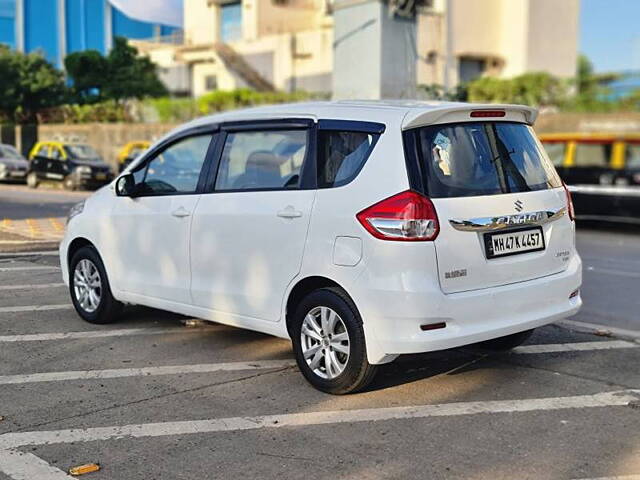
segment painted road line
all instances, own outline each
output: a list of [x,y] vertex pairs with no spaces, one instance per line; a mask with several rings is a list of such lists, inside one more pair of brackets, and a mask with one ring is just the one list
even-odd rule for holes
[[[49,251],[45,251],[23,252],[10,252],[0,253],[0,258],[5,257],[9,257],[32,256],[58,256],[59,252],[56,250]],[[32,242],[25,242],[28,243],[34,243]]]
[[550,353],[576,351],[587,351],[632,348],[639,348],[640,344],[619,340],[613,341],[589,342],[554,344],[544,344],[520,346],[513,349],[510,353],[521,354],[533,354]]
[[587,272],[591,272],[604,274],[611,275],[621,276],[631,278],[640,278],[640,273],[627,271],[623,270],[612,269],[602,268],[589,266],[584,270]]
[[9,375],[0,376],[0,385],[33,383],[59,381],[138,377],[184,374],[210,373],[224,371],[233,371],[256,370],[290,367],[295,365],[295,360],[264,360],[252,362],[237,362],[205,364],[132,368],[101,370],[52,372],[31,374]]
[[636,340],[640,340],[640,330],[633,330],[623,329],[603,324],[597,324],[588,322],[584,322],[572,320],[563,320],[555,322],[555,323],[566,327],[573,328],[590,333],[597,331],[607,331],[616,336]]
[[63,283],[48,283],[44,284],[40,284],[18,285],[0,285],[0,291],[7,290],[28,290],[35,289],[58,288],[67,286]]
[[68,475],[64,472],[49,464],[44,460],[34,454],[22,452],[15,450],[0,450],[0,471],[13,480],[66,480],[74,478]]
[[59,271],[61,267],[53,266],[25,266],[21,267],[0,267],[0,272],[9,272],[30,271]]
[[0,436],[0,448],[8,449],[27,446],[96,441],[104,441],[114,439],[155,437],[220,432],[231,432],[269,428],[279,428],[363,422],[484,414],[512,413],[605,407],[624,406],[640,398],[640,390],[624,390],[577,396],[452,403],[334,411],[323,411],[247,417],[236,417],[200,420],[126,425],[121,426],[63,430],[7,433]]
[[60,304],[58,305],[44,305],[26,306],[22,306],[0,307],[0,313],[11,313],[32,312],[73,309],[73,305],[69,304]]
[[152,335],[194,333],[199,333],[216,331],[216,329],[211,327],[196,328],[186,327],[172,327],[170,328],[140,328],[130,329],[108,330],[89,331],[79,332],[51,333],[12,335],[0,336],[0,343],[41,341],[86,339],[97,338],[120,337],[143,335]]

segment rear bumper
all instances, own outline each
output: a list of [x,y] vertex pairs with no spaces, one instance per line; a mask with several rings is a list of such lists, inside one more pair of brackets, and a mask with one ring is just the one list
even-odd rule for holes
[[[400,354],[419,353],[446,349],[483,341],[535,328],[575,314],[583,303],[580,296],[569,298],[570,294],[581,287],[581,258],[575,253],[564,272],[529,281],[491,288],[453,294],[444,294],[433,288],[426,291],[408,291],[405,284],[403,291],[375,292],[361,309],[367,340],[369,362],[374,363],[383,363]],[[446,328],[422,332],[420,325],[446,322]]]

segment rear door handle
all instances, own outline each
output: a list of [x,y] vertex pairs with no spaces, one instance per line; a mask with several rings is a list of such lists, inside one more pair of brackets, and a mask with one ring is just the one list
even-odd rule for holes
[[289,206],[286,208],[278,212],[277,215],[278,216],[282,218],[287,218],[289,219],[298,218],[302,216],[302,212],[300,211],[295,210],[293,206]]
[[171,214],[175,217],[181,218],[183,217],[187,217],[191,214],[182,206],[172,212]]

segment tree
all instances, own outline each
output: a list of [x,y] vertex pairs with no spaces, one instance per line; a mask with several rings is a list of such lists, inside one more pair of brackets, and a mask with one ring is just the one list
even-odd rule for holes
[[109,67],[107,59],[97,50],[87,50],[85,51],[77,52],[67,55],[64,61],[66,71],[68,75],[72,80],[73,85],[71,89],[76,102],[81,104],[86,103],[94,103],[102,100],[103,91],[109,76]]
[[49,107],[61,105],[66,101],[67,93],[63,73],[56,68],[38,53],[25,54],[11,50],[7,47],[0,45],[0,111],[5,120],[21,123],[37,123],[37,113]]
[[119,102],[128,98],[160,97],[167,95],[167,90],[158,77],[155,64],[148,57],[139,57],[137,49],[129,45],[126,39],[122,37],[116,37],[114,46],[107,56],[108,74],[108,79],[104,87],[104,96]]
[[67,56],[65,60],[65,65],[68,74],[73,82],[73,89],[78,103],[90,103],[107,99],[114,100],[118,102],[131,98],[160,97],[168,94],[167,90],[157,76],[156,65],[148,58],[139,56],[136,48],[129,45],[126,38],[116,36],[113,48],[105,58],[99,51],[91,50],[73,53]]
[[536,106],[558,105],[563,102],[567,94],[567,87],[566,82],[545,72],[531,72],[509,79],[502,79],[491,77],[482,77],[471,82],[468,86],[469,101],[476,102],[515,103]]

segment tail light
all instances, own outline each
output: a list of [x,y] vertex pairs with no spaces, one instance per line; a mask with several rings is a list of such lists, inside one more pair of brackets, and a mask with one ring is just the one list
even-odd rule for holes
[[563,181],[563,187],[565,191],[567,203],[567,206],[569,217],[573,222],[575,219],[575,215],[574,208],[571,195],[566,184]]
[[434,241],[439,232],[439,224],[435,208],[430,199],[416,192],[408,190],[390,197],[367,208],[356,215],[357,219],[363,226],[368,231],[375,237],[384,240],[407,241]]

